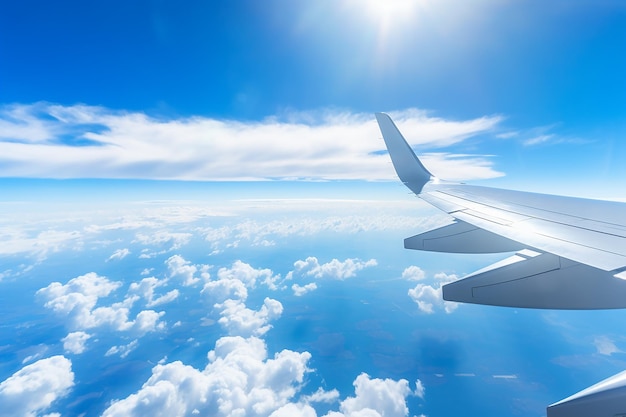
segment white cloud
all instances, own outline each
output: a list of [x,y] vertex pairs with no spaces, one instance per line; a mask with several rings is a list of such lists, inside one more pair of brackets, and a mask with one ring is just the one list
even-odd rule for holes
[[123,259],[131,253],[129,249],[125,248],[123,249],[119,249],[114,252],[107,260],[108,261],[115,260],[119,260]]
[[320,387],[317,391],[310,395],[304,396],[302,398],[303,401],[307,403],[320,403],[318,402],[326,403],[330,403],[334,402],[338,400],[340,395],[338,391],[334,389],[330,391],[326,391]]
[[270,269],[257,269],[244,262],[237,260],[228,268],[224,267],[219,269],[217,273],[217,279],[206,282],[203,288],[202,293],[206,295],[209,300],[215,303],[221,303],[228,299],[232,299],[245,300],[248,295],[248,289],[256,288],[257,282],[265,284],[271,289],[276,289],[276,282],[280,279],[280,275],[274,275]]
[[17,229],[12,227],[0,230],[0,254],[11,255],[26,252],[33,254],[39,260],[43,260],[51,253],[58,252],[70,248],[80,249],[83,244],[82,240],[83,236],[80,232],[76,231],[44,230],[39,230],[33,233],[23,229]]
[[411,392],[408,381],[403,379],[396,381],[389,379],[370,379],[369,375],[362,373],[355,380],[353,384],[355,388],[355,397],[350,397],[341,402],[340,409],[341,413],[331,412],[326,415],[330,417],[403,417],[407,416],[409,410],[406,404],[406,398]]
[[86,348],[85,345],[88,339],[92,336],[82,331],[78,331],[69,333],[66,337],[62,339],[64,350],[69,353],[80,354],[84,352]]
[[292,285],[292,289],[294,293],[295,296],[301,296],[309,292],[313,291],[317,289],[317,285],[314,283],[310,283],[303,286],[297,285],[299,284],[294,284]]
[[71,369],[72,364],[70,360],[60,355],[40,360],[21,369],[0,384],[0,409],[4,415],[19,417],[34,417],[49,408],[55,400],[66,395],[74,383],[74,375]]
[[178,361],[155,366],[150,377],[138,392],[122,400],[113,403],[104,413],[103,417],[117,417],[133,415],[168,416],[178,416],[209,415],[217,417],[224,416],[266,416],[288,403],[298,391],[308,370],[307,365],[311,355],[307,352],[299,353],[287,350],[280,351],[272,358],[268,358],[266,344],[259,338],[223,337],[216,342],[215,349],[208,354],[209,363],[204,370],[199,370]]
[[180,293],[177,289],[173,289],[165,294],[152,300],[147,303],[147,307],[153,307],[165,304],[177,299],[180,294]]
[[114,346],[109,349],[105,354],[105,356],[111,356],[117,354],[122,358],[127,357],[129,353],[131,353],[138,345],[138,341],[136,339],[125,345]]
[[[324,112],[291,114],[289,120],[271,118],[258,122],[241,122],[194,117],[168,120],[152,118],[142,113],[115,111],[100,107],[82,105],[66,106],[37,103],[32,105],[13,105],[0,107],[0,159],[4,167],[3,175],[18,177],[57,177],[188,179],[214,180],[264,178],[394,179],[395,175],[388,165],[388,157],[377,152],[384,148],[373,114],[353,114],[346,112]],[[420,110],[408,110],[393,115],[410,143],[424,147],[439,148],[461,142],[469,137],[494,131],[501,119],[497,116],[458,121],[433,117]],[[473,166],[475,157],[443,154],[433,161],[433,172],[455,170],[455,166],[464,165],[469,169],[464,174],[464,179],[499,176],[487,161],[478,167]],[[63,138],[68,135],[93,142],[94,146],[73,146],[65,144]]]
[[535,136],[531,138],[524,140],[523,143],[526,146],[531,146],[541,144],[549,141],[553,139],[554,139],[555,135],[551,134],[545,134],[543,135]]
[[163,295],[155,297],[155,289],[156,289],[167,284],[167,280],[160,280],[154,277],[146,277],[139,282],[131,283],[129,289],[129,293],[137,294],[144,298],[147,302],[147,307],[153,307],[171,302],[179,296],[179,291],[176,289],[170,291]]
[[113,291],[121,286],[121,282],[113,282],[92,272],[72,279],[65,285],[58,282],[54,282],[36,292],[40,296],[46,300],[45,307],[64,315],[70,316],[78,328],[86,328],[95,327],[101,323],[96,323],[96,318],[93,313],[94,308],[99,298],[108,296]]
[[221,304],[216,304],[215,307],[221,310],[220,315],[222,316],[218,321],[228,332],[231,335],[246,336],[259,336],[265,334],[271,327],[269,321],[274,320],[280,317],[283,311],[283,307],[280,302],[266,297],[264,303],[258,311],[247,308],[243,301],[230,299],[226,300]]
[[416,387],[414,393],[414,395],[420,398],[420,399],[424,399],[425,395],[425,388],[421,380],[417,378],[416,383]]
[[402,279],[404,279],[410,281],[417,281],[425,279],[426,276],[424,271],[420,268],[416,266],[409,266],[403,271],[402,275]]
[[220,268],[217,274],[218,279],[237,279],[244,283],[249,288],[254,288],[258,280],[259,281],[272,287],[274,283],[279,277],[274,275],[270,269],[256,269],[244,262],[237,259],[230,268]]
[[207,295],[211,302],[220,303],[228,299],[238,299],[243,300],[247,299],[248,293],[246,286],[240,279],[229,279],[223,278],[216,281],[210,281],[205,284],[202,293]]
[[[192,234],[188,233],[177,233],[165,231],[159,231],[148,234],[137,233],[135,241],[133,243],[137,242],[149,246],[154,246],[171,245],[168,251],[177,250],[188,243],[192,237]],[[172,219],[167,219],[168,223]]]
[[317,413],[310,405],[301,403],[289,403],[272,412],[269,417],[317,417]]
[[604,355],[610,356],[614,353],[618,353],[622,352],[615,344],[613,340],[606,336],[599,336],[594,338],[594,344],[599,354]]
[[121,282],[113,282],[92,272],[72,279],[65,285],[55,282],[37,291],[37,295],[45,300],[45,306],[57,313],[69,317],[71,326],[76,330],[84,330],[104,326],[108,326],[116,330],[132,332],[141,335],[145,333],[162,329],[165,325],[157,320],[164,314],[149,310],[140,311],[134,320],[129,319],[130,309],[139,296],[129,296],[121,302],[114,303],[108,306],[96,306],[100,298],[109,296],[109,294],[121,286]]
[[367,261],[363,261],[355,258],[346,260],[342,262],[336,259],[321,265],[316,257],[308,257],[305,261],[299,260],[294,263],[295,270],[286,277],[290,279],[296,274],[308,276],[312,276],[316,278],[329,278],[342,280],[356,276],[356,272],[368,267],[376,266],[377,262],[374,258]]
[[[166,260],[166,264],[168,268],[170,278],[182,280],[183,286],[190,286],[197,283],[201,280],[194,275],[198,272],[198,268],[187,261],[180,255],[174,255]],[[208,276],[208,272],[204,271],[203,272]]]
[[435,278],[437,281],[434,285],[418,284],[415,288],[409,289],[408,294],[417,304],[419,309],[424,313],[431,314],[435,312],[435,308],[439,308],[444,309],[446,313],[452,313],[457,307],[459,303],[444,301],[442,297],[442,286],[453,281],[457,280],[456,275],[448,275],[444,273],[435,274]]

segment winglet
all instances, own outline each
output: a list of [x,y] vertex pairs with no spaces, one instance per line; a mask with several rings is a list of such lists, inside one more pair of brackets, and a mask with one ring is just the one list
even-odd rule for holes
[[424,167],[402,135],[390,117],[390,116],[384,113],[376,113],[375,115],[395,169],[398,176],[407,187],[417,194],[421,193],[423,186],[433,178],[432,174]]

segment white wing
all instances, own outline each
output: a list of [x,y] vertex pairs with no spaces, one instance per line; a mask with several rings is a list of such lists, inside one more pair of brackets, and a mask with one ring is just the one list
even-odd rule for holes
[[517,251],[515,255],[443,287],[443,295],[445,300],[482,304],[535,308],[566,309],[602,309],[626,307],[626,204],[523,192],[451,183],[436,179],[422,164],[388,115],[377,112],[376,117],[397,174],[404,184],[421,198],[456,219],[455,223],[405,239],[405,248],[429,251],[467,253],[488,253]]

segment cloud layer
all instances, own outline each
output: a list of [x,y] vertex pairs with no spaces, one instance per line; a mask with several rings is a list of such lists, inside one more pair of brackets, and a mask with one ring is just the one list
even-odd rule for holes
[[[189,179],[196,180],[305,179],[394,179],[395,175],[388,163],[380,133],[372,115],[341,112],[298,113],[282,118],[268,118],[262,121],[244,122],[197,117],[161,119],[138,113],[115,111],[101,107],[84,105],[64,106],[40,102],[29,105],[15,104],[0,107],[0,168],[5,177]],[[438,149],[460,143],[470,137],[494,131],[501,119],[495,116],[462,121],[448,120],[431,116],[422,111],[413,109],[393,114],[409,141],[423,150]],[[480,155],[458,155],[447,153],[431,153],[424,156],[425,162],[434,173],[449,179],[470,179],[494,177],[501,174],[492,169],[490,160]]]

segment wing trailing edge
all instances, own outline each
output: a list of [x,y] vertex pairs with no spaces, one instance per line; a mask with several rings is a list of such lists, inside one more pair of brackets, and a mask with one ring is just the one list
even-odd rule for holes
[[443,298],[448,301],[499,306],[548,309],[613,309],[626,308],[626,281],[615,277],[611,272],[602,271],[592,267],[565,259],[549,253],[540,253],[530,250],[523,250],[510,257],[469,275],[461,280],[443,286]]
[[404,240],[404,248],[426,251],[439,252],[476,254],[481,253],[493,253],[510,252],[524,249],[524,246],[517,242],[479,228],[462,221],[457,220],[453,223],[445,226],[422,233]]

